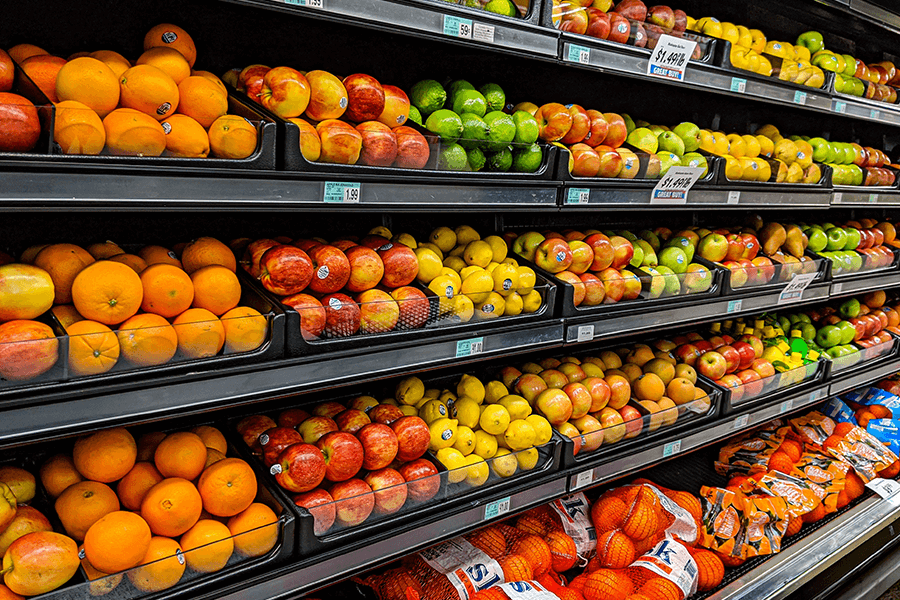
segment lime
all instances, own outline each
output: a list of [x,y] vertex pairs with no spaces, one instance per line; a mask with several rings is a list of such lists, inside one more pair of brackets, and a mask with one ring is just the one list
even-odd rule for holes
[[457,143],[467,149],[473,149],[485,145],[488,139],[488,127],[484,120],[479,116],[471,113],[464,113],[460,115],[463,126],[463,132]]
[[439,109],[429,115],[425,123],[425,127],[430,131],[437,134],[441,137],[442,141],[449,144],[455,142],[463,134],[463,125],[459,115],[447,109]]
[[484,120],[488,127],[488,142],[486,150],[496,152],[500,151],[509,145],[515,137],[517,131],[515,123],[511,116],[498,110],[495,110],[485,115]]
[[543,158],[543,154],[541,148],[536,142],[524,148],[516,149],[513,155],[512,170],[516,172],[525,173],[534,173],[539,169]]
[[500,111],[505,107],[506,101],[505,93],[499,85],[492,83],[488,83],[481,87],[479,90],[486,100],[488,109],[490,111]]
[[438,160],[438,170],[462,171],[467,169],[467,155],[465,150],[458,144],[451,144],[442,146]]
[[483,95],[476,90],[461,90],[454,96],[452,110],[458,114],[469,113],[475,114],[479,117],[483,117],[486,113],[487,105],[486,101]]
[[[467,90],[476,90],[476,88],[469,82],[465,80],[455,80],[446,86],[447,94],[447,103],[451,105],[456,96],[460,91]],[[451,108],[451,106],[446,106],[446,108]]]
[[408,119],[416,123],[421,126],[423,126],[423,122],[422,115],[416,107],[411,105],[409,109]]
[[479,171],[483,169],[486,163],[486,159],[484,154],[478,147],[467,151],[467,160],[469,167],[472,171]]
[[512,166],[513,158],[512,153],[509,148],[504,148],[504,149],[490,155],[487,160],[489,169],[492,171],[503,172],[509,171]]
[[516,127],[516,132],[513,141],[518,144],[531,144],[537,141],[539,133],[539,126],[536,120],[531,114],[526,111],[519,110],[512,114],[513,121]]
[[423,80],[413,85],[409,95],[412,105],[418,108],[422,114],[429,114],[443,107],[447,97],[447,94],[443,87],[436,80]]
[[505,16],[513,17],[518,15],[518,11],[515,4],[510,0],[491,0],[483,7],[486,11]]
[[[464,6],[472,8],[481,8],[481,4],[480,0],[466,0],[463,4]],[[451,1],[449,0],[444,0],[447,1]]]

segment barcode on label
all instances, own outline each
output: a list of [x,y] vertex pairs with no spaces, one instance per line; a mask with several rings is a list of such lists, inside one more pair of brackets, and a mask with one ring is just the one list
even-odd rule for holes
[[671,442],[664,445],[663,450],[663,457],[667,457],[672,456],[680,452],[681,448],[681,440],[676,440],[678,441]]
[[797,90],[799,91],[795,91],[793,102],[797,104],[805,105],[807,100],[807,93]]
[[510,511],[510,496],[502,499],[491,502],[485,505],[484,518],[487,519],[495,518],[505,514]]
[[834,107],[834,111],[840,113],[846,113],[847,106],[846,102],[840,101],[836,101]]
[[831,291],[834,295],[841,292],[843,287],[843,283],[833,283]]
[[444,15],[443,24],[443,33],[446,35],[455,37],[471,39],[472,37],[472,20],[450,15]]
[[467,340],[461,340],[457,342],[456,351],[456,358],[471,356],[479,354],[483,352],[483,337],[475,338]]
[[741,415],[735,418],[732,425],[732,429],[737,430],[742,429],[748,425],[750,416],[749,414],[744,414],[746,415]]
[[740,311],[742,307],[742,300],[733,300],[729,302],[727,308],[727,313],[731,313]]
[[879,119],[880,117],[880,113],[879,111],[875,109],[871,109],[870,112],[870,118],[873,119]]
[[842,201],[842,193],[840,192],[836,192],[833,194],[833,198],[832,202],[835,203],[841,203]]
[[731,81],[731,85],[730,88],[732,92],[741,93],[745,93],[746,89],[746,80],[741,78],[733,77]]
[[571,62],[576,62],[582,64],[588,64],[590,61],[590,49],[579,45],[570,44],[568,47],[567,59]]
[[323,200],[327,203],[360,203],[361,185],[358,183],[334,182],[325,182],[324,187]]
[[877,194],[869,194],[868,201],[870,203],[876,203],[878,200],[879,195]]
[[593,340],[594,336],[594,325],[586,325],[584,326],[578,326],[576,342],[580,342],[589,341]]
[[588,204],[590,197],[590,190],[579,188],[568,188],[566,200],[567,204]]

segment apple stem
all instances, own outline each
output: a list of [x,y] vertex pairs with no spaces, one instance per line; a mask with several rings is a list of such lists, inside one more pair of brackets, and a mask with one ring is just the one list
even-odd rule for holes
[[2,570],[0,570],[0,576],[6,575],[5,574],[13,571],[14,567],[15,566],[11,565],[7,568]]

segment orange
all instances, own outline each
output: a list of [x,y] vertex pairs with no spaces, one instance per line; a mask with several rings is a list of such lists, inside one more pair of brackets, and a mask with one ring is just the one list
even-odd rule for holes
[[178,85],[191,74],[191,69],[183,55],[175,49],[167,47],[154,47],[144,52],[138,59],[135,64],[140,65],[146,64],[156,67],[165,73]]
[[132,269],[139,275],[147,268],[147,264],[140,256],[126,253],[122,253],[111,257],[107,260],[124,264]]
[[780,451],[776,451],[769,457],[768,466],[768,471],[778,471],[785,474],[788,474],[792,472],[794,467],[794,462],[786,452]]
[[84,548],[83,544],[79,548],[79,556],[82,556],[81,561],[81,565],[89,581],[89,591],[92,596],[102,596],[108,594],[115,589],[122,580],[123,574],[117,574],[111,575],[98,570],[84,557]]
[[125,428],[113,428],[100,431],[76,441],[73,450],[73,461],[76,468],[85,478],[95,481],[109,483],[122,478],[131,470],[135,462],[137,451],[135,440]]
[[636,398],[642,400],[658,401],[665,394],[666,388],[661,378],[654,373],[645,373],[639,377],[631,384]]
[[891,410],[886,407],[882,405],[876,404],[872,404],[868,406],[868,410],[874,415],[876,419],[888,419],[892,418],[892,414]]
[[900,475],[900,460],[893,463],[884,469],[878,472],[878,476],[882,478],[891,479],[896,478],[899,473]]
[[191,76],[196,76],[203,77],[211,81],[217,85],[217,88],[227,95],[227,89],[225,85],[219,77],[212,73],[208,71],[202,70],[191,70]]
[[[712,552],[700,549],[692,552],[692,556],[697,564],[698,574],[698,591],[709,591],[719,586],[724,578],[724,567],[721,560]],[[795,520],[799,522],[799,519],[793,519]]]
[[610,530],[598,537],[597,544],[597,554],[599,561],[601,567],[620,569],[628,566],[634,561],[636,554],[634,545],[630,538],[618,530]]
[[177,85],[171,77],[159,68],[148,64],[139,64],[124,72],[119,78],[120,90],[120,106],[139,110],[160,122],[177,109],[180,98]]
[[209,265],[193,272],[190,276],[194,290],[193,307],[206,309],[219,317],[237,306],[241,297],[241,285],[235,273],[227,268],[219,265]]
[[522,531],[544,537],[550,532],[550,523],[540,516],[527,513],[517,519],[516,528]]
[[815,509],[801,516],[803,523],[814,523],[822,519],[826,514],[826,512],[824,504],[820,503]]
[[205,469],[218,462],[225,459],[226,455],[219,451],[213,448],[207,448],[207,457],[204,468]]
[[122,354],[129,362],[139,366],[151,366],[164,364],[173,358],[177,350],[178,344],[177,335],[174,328],[161,316],[154,314],[138,314],[121,324],[117,332]]
[[623,600],[633,592],[634,588],[632,581],[624,572],[610,569],[600,569],[588,575],[585,581],[583,593],[585,600]]
[[103,119],[118,106],[120,97],[119,83],[116,75],[107,64],[97,59],[85,56],[73,59],[66,63],[59,71],[56,82],[56,92],[60,101],[70,100],[79,101],[93,110]]
[[862,496],[865,492],[865,485],[863,480],[852,470],[847,473],[845,481],[845,490],[852,500]]
[[789,537],[798,533],[802,528],[804,523],[802,518],[798,517],[790,519],[788,526],[784,535],[784,537]]
[[257,311],[248,307],[240,306],[227,312],[221,316],[221,321],[225,331],[225,353],[231,353],[248,352],[260,347],[265,342],[268,331],[268,320]]
[[85,319],[77,312],[77,311],[73,305],[61,305],[53,306],[51,310],[54,315],[64,328],[68,328],[72,324]]
[[174,319],[173,324],[178,340],[178,348],[183,355],[188,358],[202,358],[214,356],[223,348],[225,336],[224,327],[217,317],[208,310],[200,308],[191,308]]
[[244,510],[252,504],[256,497],[257,491],[257,480],[253,470],[246,461],[238,458],[226,458],[206,468],[201,475],[197,486],[203,500],[203,506],[206,511],[215,516],[224,517],[230,517],[236,515]]
[[505,581],[515,582],[516,581],[528,581],[534,578],[531,566],[523,557],[517,554],[510,554],[500,560],[499,563],[502,569]]
[[842,437],[847,435],[855,426],[851,423],[847,422],[843,422],[839,423],[836,423],[833,433],[834,435],[838,435]]
[[46,96],[51,102],[56,103],[59,101],[56,91],[56,85],[57,75],[60,70],[67,62],[64,58],[48,55],[35,55],[20,63],[20,67]]
[[[801,458],[803,447],[801,443],[795,440],[786,439],[780,445],[779,449],[787,454],[795,464]],[[835,434],[839,436],[838,431],[840,424],[837,424],[835,428]]]
[[143,297],[141,307],[143,311],[156,314],[168,318],[175,317],[189,308],[194,298],[194,287],[190,276],[181,268],[168,264],[161,263],[152,265],[143,271],[140,276],[143,290]]
[[506,554],[507,547],[505,538],[501,530],[496,527],[488,527],[471,533],[467,536],[467,540],[474,546],[495,560]]
[[139,511],[143,499],[152,487],[164,479],[152,462],[136,462],[130,472],[118,482],[117,492],[123,506],[132,511]]
[[32,56],[45,55],[49,54],[47,51],[37,46],[30,44],[17,44],[8,50],[8,53],[13,60],[20,64]]
[[83,481],[83,478],[76,468],[70,456],[62,454],[58,454],[45,461],[39,471],[39,475],[42,485],[49,495],[54,498],[58,497],[65,490],[73,484]]
[[67,534],[75,540],[82,541],[91,526],[104,516],[120,509],[120,503],[114,491],[107,485],[94,481],[82,481],[69,486],[57,499],[54,506],[56,512]]
[[180,581],[186,568],[182,558],[178,556],[182,550],[178,542],[168,537],[152,536],[146,554],[139,563],[139,567],[132,570],[127,573],[129,579],[134,587],[145,593],[161,591],[172,587]]
[[234,549],[240,555],[248,557],[257,557],[266,554],[277,544],[279,530],[277,526],[278,518],[269,506],[261,503],[252,503],[249,507],[228,520],[227,526],[234,539]]
[[34,258],[34,265],[46,270],[53,281],[55,293],[54,304],[71,304],[73,299],[72,289],[74,280],[83,269],[96,261],[85,249],[73,244],[62,243],[49,245],[40,251]]
[[542,577],[551,568],[552,562],[552,557],[550,549],[546,541],[538,536],[532,535],[527,535],[511,545],[511,551],[524,557],[531,566],[535,577]]
[[72,285],[72,300],[78,312],[86,318],[108,325],[113,325],[121,323],[134,315],[140,307],[143,295],[140,277],[132,268],[120,263],[106,260],[93,263],[78,273]]
[[105,325],[94,321],[82,320],[71,325],[66,329],[69,336],[69,352],[68,363],[71,373],[76,376],[93,375],[107,372],[114,367],[118,360],[120,352],[120,347],[116,334]]
[[204,519],[199,521],[181,537],[181,545],[185,552],[185,557],[187,564],[192,570],[205,573],[219,571],[226,565],[234,550],[234,542],[231,538],[231,533],[226,525],[212,519]]
[[192,527],[199,520],[202,509],[202,501],[199,493],[192,482],[178,477],[165,479],[152,487],[146,494],[141,504],[140,514],[146,520],[154,534],[172,537],[180,535]]
[[698,522],[702,520],[702,506],[698,498],[689,492],[681,491],[674,491],[666,494],[669,498],[681,507],[688,511]]
[[258,135],[256,126],[244,117],[233,115],[225,115],[216,119],[209,128],[208,132],[210,141],[211,154],[215,157],[239,160],[248,158],[256,151]]
[[207,129],[220,117],[226,115],[228,108],[228,101],[227,92],[221,84],[202,76],[191,76],[179,82],[178,87],[180,100],[178,112],[191,117]]
[[125,511],[116,511],[106,515],[92,525],[85,536],[84,549],[86,557],[95,568],[106,573],[117,573],[131,568],[139,564],[145,555],[150,544],[151,532],[147,522],[137,514]]
[[217,450],[223,454],[227,454],[227,442],[220,430],[214,427],[203,425],[191,429],[191,433],[196,434],[204,443],[207,449],[213,449]]
[[167,435],[158,445],[154,454],[154,463],[161,474],[166,477],[179,477],[189,480],[197,478],[203,471],[206,461],[207,449],[202,439],[196,434],[189,432],[177,432]]
[[195,45],[190,35],[183,29],[175,25],[165,23],[152,27],[145,36],[143,42],[143,48],[145,51],[151,48],[160,47],[167,47],[172,48],[180,52],[186,59],[190,67],[193,67],[196,60],[196,50]]
[[192,118],[182,114],[175,114],[170,116],[161,124],[166,135],[166,155],[175,157],[204,158],[209,155],[209,138],[203,126]]
[[108,240],[106,241],[92,244],[86,249],[92,256],[95,260],[101,260],[110,258],[125,252],[118,244]]
[[226,267],[232,272],[236,272],[236,260],[234,254],[229,247],[217,239],[210,237],[201,237],[187,244],[182,252],[181,259],[185,271],[190,274],[204,267],[212,265],[218,265]]
[[145,260],[149,266],[160,263],[173,265],[182,268],[182,264],[174,252],[161,246],[154,245],[150,245],[142,248],[138,251],[138,255]]
[[160,156],[165,149],[165,133],[159,122],[151,116],[131,108],[121,108],[114,110],[104,117],[103,122],[107,138],[107,147],[109,152],[114,155]]
[[143,434],[138,438],[137,445],[138,450],[137,461],[153,461],[156,448],[167,435],[166,433],[157,431]]
[[679,377],[671,380],[666,388],[666,396],[670,398],[677,405],[687,404],[695,400],[695,385],[688,379]]
[[36,256],[39,252],[51,244],[37,244],[29,247],[23,251],[19,258],[19,262],[26,264],[33,264]]
[[654,493],[642,488],[631,505],[629,511],[624,520],[622,528],[623,532],[634,541],[644,540],[652,535],[657,531],[659,522],[653,502],[650,497]]
[[611,496],[606,496],[597,500],[591,507],[591,519],[598,534],[621,527],[627,514],[628,510],[627,506],[623,500],[619,498]]
[[571,536],[562,531],[553,531],[547,535],[546,540],[551,552],[551,565],[554,572],[561,573],[573,568],[578,561],[577,548],[574,541]]
[[684,595],[680,588],[675,583],[668,579],[661,577],[653,577],[645,582],[640,588],[639,593],[655,600],[683,600]]
[[92,52],[89,56],[105,63],[113,72],[117,78],[128,69],[132,67],[132,64],[124,56],[114,51],[102,50],[100,51]]

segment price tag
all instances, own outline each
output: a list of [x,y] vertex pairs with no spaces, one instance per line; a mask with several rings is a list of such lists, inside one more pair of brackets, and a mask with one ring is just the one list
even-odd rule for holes
[[731,313],[738,312],[742,309],[742,298],[737,300],[732,300],[728,302],[727,313]]
[[746,89],[746,80],[741,78],[733,77],[731,80],[730,91],[738,93],[745,93]]
[[900,498],[898,498],[898,492],[900,492],[900,482],[891,479],[875,478],[868,482],[866,486],[877,494],[882,498],[893,504],[900,504]]
[[695,41],[663,34],[660,37],[648,63],[647,74],[671,80],[683,81],[687,65],[697,45]]
[[727,203],[728,205],[738,204],[740,199],[741,193],[740,191],[728,191]]
[[473,40],[489,43],[494,43],[494,34],[495,30],[494,26],[478,23],[474,23],[472,36]]
[[749,414],[745,414],[735,418],[732,424],[732,429],[737,430],[742,429],[748,425],[750,416]]
[[843,287],[843,283],[841,282],[837,282],[839,283],[833,283],[832,285],[831,292],[832,294],[836,294],[841,292]]
[[794,93],[793,103],[803,105],[805,105],[807,100],[807,93],[799,90]]
[[588,64],[590,61],[590,49],[579,45],[569,44],[568,47],[567,60],[571,62],[576,62],[582,64]]
[[877,203],[879,196],[878,194],[869,194],[868,199],[868,203]]
[[323,200],[327,203],[359,203],[360,199],[361,183],[331,182],[325,182]]
[[875,109],[871,109],[870,112],[870,118],[873,119],[880,119],[880,114],[879,110]]
[[847,107],[847,106],[846,102],[840,101],[835,101],[834,107],[834,111],[838,113],[846,113]]
[[576,342],[580,342],[589,341],[593,340],[594,336],[594,325],[586,325],[584,326],[578,326]]
[[444,15],[443,24],[443,34],[454,37],[470,39],[472,38],[472,20],[450,15]]
[[658,202],[662,202],[672,204],[686,204],[688,193],[690,189],[699,178],[702,173],[702,169],[697,167],[671,167],[666,174],[662,177],[653,190],[651,194],[651,203]]
[[572,491],[579,489],[588,485],[593,482],[593,477],[594,473],[593,469],[576,474],[572,486]]
[[832,203],[833,203],[837,204],[842,202],[842,192],[836,192],[833,194],[833,198]]
[[793,408],[793,399],[789,399],[782,402],[779,407],[779,414],[783,414],[789,411]]
[[290,5],[305,6],[313,8],[324,8],[324,0],[284,0],[285,3]]
[[457,342],[456,351],[456,358],[471,356],[479,354],[483,352],[483,337],[479,337],[466,340],[461,340]]
[[506,497],[489,503],[485,505],[484,516],[484,520],[495,518],[506,514],[510,509],[510,497]]
[[813,280],[817,274],[813,273],[803,273],[794,275],[790,282],[780,294],[777,304],[783,304],[802,300],[803,292]]
[[590,192],[588,189],[576,188],[568,188],[566,200],[566,204],[589,204]]
[[663,456],[664,458],[672,456],[680,452],[681,448],[681,440],[676,440],[678,441],[671,442],[664,445],[663,450]]

